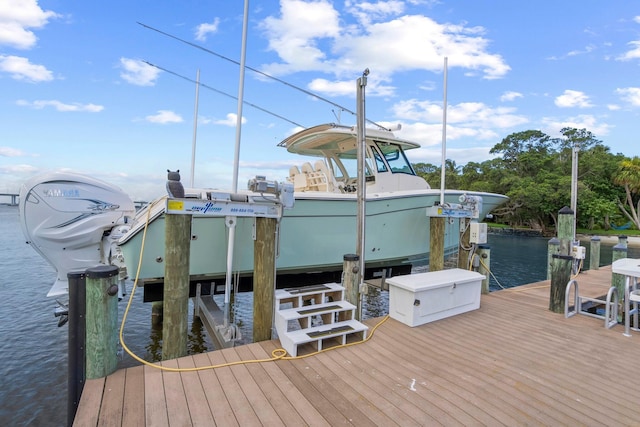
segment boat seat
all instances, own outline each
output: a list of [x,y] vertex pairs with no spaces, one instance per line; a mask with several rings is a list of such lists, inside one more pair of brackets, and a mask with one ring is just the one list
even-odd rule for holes
[[314,165],[316,171],[324,174],[326,178],[327,184],[327,191],[333,192],[340,188],[339,184],[335,178],[334,174],[332,172],[328,167],[323,160],[317,160]]
[[309,162],[305,162],[301,167],[302,173],[309,174],[309,173],[313,173],[315,172],[313,168]]

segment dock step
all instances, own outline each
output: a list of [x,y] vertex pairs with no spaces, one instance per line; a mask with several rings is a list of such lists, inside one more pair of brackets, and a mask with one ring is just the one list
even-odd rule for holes
[[356,306],[344,300],[344,287],[336,283],[330,283],[323,285],[316,285],[298,288],[276,290],[276,313],[275,320],[276,330],[282,346],[291,356],[298,356],[300,346],[307,350],[316,351],[351,342],[365,339],[368,327],[354,319]]

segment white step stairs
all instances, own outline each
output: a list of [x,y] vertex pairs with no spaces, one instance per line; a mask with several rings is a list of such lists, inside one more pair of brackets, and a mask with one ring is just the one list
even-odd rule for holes
[[336,283],[328,283],[297,288],[277,289],[275,295],[276,303],[275,322],[276,330],[282,346],[291,356],[298,356],[299,346],[316,351],[331,347],[365,339],[369,327],[354,319],[356,306],[344,300],[344,287]]

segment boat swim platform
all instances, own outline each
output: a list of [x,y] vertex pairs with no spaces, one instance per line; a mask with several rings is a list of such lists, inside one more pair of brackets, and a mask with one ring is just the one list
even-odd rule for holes
[[[549,310],[549,280],[482,295],[479,309],[412,328],[390,318],[378,327],[369,341],[300,359],[238,365],[192,372],[168,372],[144,365],[120,370],[107,377],[86,381],[74,426],[122,425],[127,426],[278,426],[338,426],[409,426],[538,425],[627,426],[640,424],[640,385],[636,371],[640,355],[640,333],[633,332],[631,337],[623,337],[624,325],[606,329],[601,320],[588,316],[565,317]],[[269,358],[280,342],[273,340],[204,353],[163,362],[164,366],[185,368],[214,365],[233,361]],[[577,278],[582,295],[598,296],[606,294],[611,280],[611,266],[581,273]],[[365,321],[372,328],[383,319],[378,318]]]

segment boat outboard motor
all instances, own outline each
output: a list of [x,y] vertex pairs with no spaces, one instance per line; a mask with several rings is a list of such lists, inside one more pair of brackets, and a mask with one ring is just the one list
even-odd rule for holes
[[[78,174],[59,172],[53,172],[34,177],[23,185],[20,192],[19,209],[22,230],[29,244],[57,270],[57,279],[47,296],[52,297],[59,297],[68,295],[68,285],[67,274],[72,271],[84,270],[102,264],[110,264],[111,260],[122,256],[111,252],[119,249],[116,244],[104,244],[103,239],[108,242],[112,230],[116,226],[117,234],[121,234],[135,214],[134,202],[119,188],[96,179]],[[125,277],[120,277],[122,283]]]

